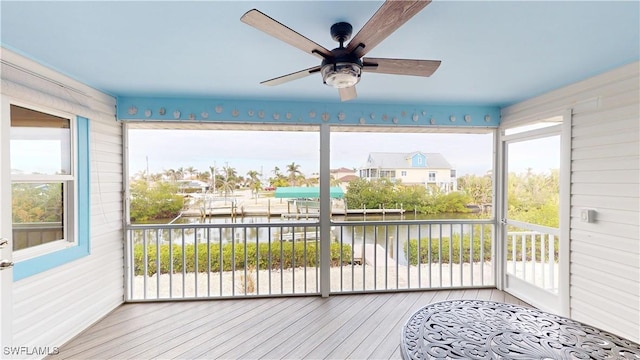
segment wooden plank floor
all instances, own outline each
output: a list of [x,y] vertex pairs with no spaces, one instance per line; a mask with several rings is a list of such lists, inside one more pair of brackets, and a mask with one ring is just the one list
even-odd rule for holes
[[355,295],[335,295],[328,298],[313,297],[263,298],[251,299],[167,302],[125,304],[63,346],[55,359],[225,359],[401,359],[399,351],[401,328],[413,312],[430,303],[453,299],[485,299],[529,306],[512,296],[496,289],[470,289]]

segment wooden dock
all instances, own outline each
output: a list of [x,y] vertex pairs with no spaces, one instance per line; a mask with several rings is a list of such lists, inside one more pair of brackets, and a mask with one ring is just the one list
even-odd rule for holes
[[276,238],[282,241],[293,241],[294,239],[297,241],[313,241],[318,240],[320,236],[319,232],[313,231],[309,231],[305,232],[297,232],[291,233],[293,232],[278,234],[276,236]]
[[406,211],[404,209],[398,208],[391,209],[387,209],[381,208],[383,209],[347,209],[346,212],[347,215],[377,215],[398,214],[402,214]]
[[387,255],[385,249],[381,245],[377,244],[364,244],[364,258],[363,255],[363,248],[361,244],[355,244],[353,247],[353,258],[354,262],[362,264],[364,259],[364,264],[373,266],[374,264],[378,266],[384,266],[386,261],[387,266],[395,266],[396,263],[394,259]]

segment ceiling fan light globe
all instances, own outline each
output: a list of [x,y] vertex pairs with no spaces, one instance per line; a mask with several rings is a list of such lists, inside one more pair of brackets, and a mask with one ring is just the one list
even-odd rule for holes
[[361,73],[361,67],[355,63],[340,63],[338,64],[327,64],[322,67],[321,72],[324,83],[329,86],[336,88],[345,88],[354,86],[359,82]]

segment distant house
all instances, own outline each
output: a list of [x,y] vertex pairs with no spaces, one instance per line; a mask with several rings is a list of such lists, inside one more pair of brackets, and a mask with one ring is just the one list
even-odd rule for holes
[[356,171],[356,170],[343,167],[339,168],[330,170],[330,173],[333,178],[337,180],[341,180],[340,179],[345,177],[346,176],[357,176]]
[[361,178],[367,179],[388,178],[394,181],[400,181],[406,185],[415,185],[434,186],[446,193],[457,190],[457,183],[456,172],[445,158],[440,153],[425,153],[418,151],[407,153],[378,152],[370,153],[366,162],[359,170]]
[[357,175],[356,170],[343,167],[336,169],[331,169],[330,172],[332,179],[332,183],[336,184],[345,191],[346,191],[349,184],[352,181],[359,178]]
[[209,190],[209,185],[203,181],[197,180],[178,180],[177,182],[179,186],[180,192],[186,193],[201,192],[203,193]]

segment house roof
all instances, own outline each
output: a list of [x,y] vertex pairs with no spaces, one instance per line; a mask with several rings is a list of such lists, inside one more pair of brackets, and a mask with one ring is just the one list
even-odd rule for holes
[[343,173],[345,172],[354,173],[356,172],[352,169],[347,168],[343,167],[336,169],[331,169],[330,172],[333,173]]
[[[277,187],[275,194],[275,198],[319,198],[319,187]],[[339,187],[330,187],[330,196],[333,198],[343,198],[344,194],[343,190]]]
[[346,175],[338,179],[337,180],[344,183],[345,182],[350,182],[354,180],[359,179],[359,177],[355,175]]
[[417,154],[423,154],[426,158],[426,168],[435,169],[451,169],[452,167],[446,159],[439,153],[425,153],[416,151],[416,152],[405,153],[387,152],[373,152],[369,154],[368,160],[363,167],[364,168],[399,169],[412,168],[411,163],[406,160]]

